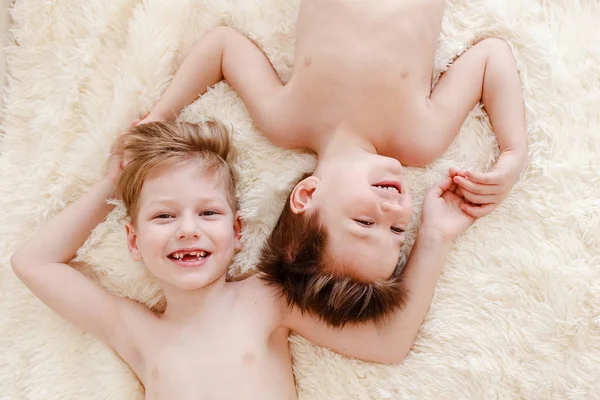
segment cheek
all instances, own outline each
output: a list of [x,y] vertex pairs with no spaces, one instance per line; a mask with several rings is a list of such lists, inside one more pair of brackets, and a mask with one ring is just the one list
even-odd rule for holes
[[373,213],[377,204],[377,200],[369,188],[365,189],[364,187],[355,187],[343,193],[340,191],[338,195],[338,200],[331,212],[345,215],[343,216],[355,218],[360,215],[367,216]]
[[233,229],[233,221],[230,223],[216,224],[209,228],[212,239],[215,244],[222,249],[227,249],[234,246],[236,238],[235,237],[235,233]]
[[167,243],[171,235],[168,225],[152,225],[148,224],[138,235],[138,246],[143,254],[162,254]]

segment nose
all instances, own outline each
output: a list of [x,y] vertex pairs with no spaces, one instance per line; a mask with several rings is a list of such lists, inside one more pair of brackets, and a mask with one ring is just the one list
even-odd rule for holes
[[400,204],[387,201],[383,201],[381,204],[382,211],[386,213],[390,213],[396,215],[401,215],[404,209],[404,207]]
[[178,239],[197,239],[200,235],[200,231],[195,221],[191,218],[187,217],[188,218],[180,218],[180,223],[177,230],[176,234]]

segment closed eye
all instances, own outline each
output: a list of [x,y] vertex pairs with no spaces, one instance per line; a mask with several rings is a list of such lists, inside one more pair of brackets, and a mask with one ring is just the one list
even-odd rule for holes
[[393,227],[390,228],[394,233],[399,234],[404,233],[405,231],[404,229],[391,226]]

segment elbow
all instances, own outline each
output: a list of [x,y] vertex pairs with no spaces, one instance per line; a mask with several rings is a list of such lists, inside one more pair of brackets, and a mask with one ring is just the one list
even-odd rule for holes
[[409,353],[412,347],[412,343],[401,343],[397,340],[393,341],[382,341],[377,352],[377,356],[370,361],[385,365],[395,365],[403,363],[405,359]]
[[30,265],[28,262],[25,254],[23,254],[23,250],[20,248],[11,256],[10,263],[13,271],[18,278],[22,280],[26,277],[29,269],[28,266]]
[[410,349],[406,350],[402,349],[398,349],[390,352],[388,348],[388,351],[384,352],[382,360],[378,363],[386,365],[397,365],[403,363]]

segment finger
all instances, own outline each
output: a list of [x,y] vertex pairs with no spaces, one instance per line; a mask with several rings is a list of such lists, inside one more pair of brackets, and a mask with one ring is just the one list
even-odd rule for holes
[[452,177],[457,176],[465,176],[466,171],[455,167],[450,167],[449,171],[449,175]]
[[444,180],[434,185],[427,191],[426,196],[427,197],[441,197],[444,192],[452,185],[452,178],[449,177]]
[[462,188],[459,186],[458,185],[455,191],[454,189],[454,193],[458,196],[462,198],[464,198],[464,196],[462,192]]
[[492,211],[493,211],[497,204],[488,204],[480,206],[471,205],[464,202],[461,206],[461,210],[467,214],[473,217],[478,218],[488,215]]
[[451,187],[453,183],[452,178],[449,177],[438,183],[435,191],[438,197],[440,196]]
[[446,190],[453,192],[455,192],[458,187],[459,186],[455,183],[454,183]]
[[486,172],[486,173],[474,171],[465,171],[465,177],[470,179],[478,183],[485,184],[499,184],[503,175],[497,171]]
[[453,180],[461,187],[473,193],[483,195],[492,195],[497,194],[500,190],[499,186],[497,185],[481,184],[465,178],[459,176],[455,176]]
[[462,187],[461,193],[463,198],[474,204],[478,204],[482,205],[487,204],[497,203],[497,199],[495,195],[481,195],[473,193],[463,188]]

